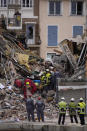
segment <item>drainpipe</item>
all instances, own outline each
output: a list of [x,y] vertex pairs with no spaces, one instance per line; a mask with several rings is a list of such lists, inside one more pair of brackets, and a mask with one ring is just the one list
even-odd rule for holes
[[[86,21],[85,26],[85,41],[87,45],[87,0],[85,0],[86,5],[85,10],[85,17]],[[86,108],[86,116],[87,114],[87,89],[86,87],[85,96]],[[85,62],[86,74],[85,72],[86,82],[87,80],[87,54],[86,56],[86,64]],[[86,49],[87,51],[87,48]]]

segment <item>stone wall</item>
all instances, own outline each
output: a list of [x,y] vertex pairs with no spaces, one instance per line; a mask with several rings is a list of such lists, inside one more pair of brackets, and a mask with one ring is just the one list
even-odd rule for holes
[[65,126],[59,126],[53,123],[39,123],[41,124],[37,123],[32,123],[34,124],[30,123],[4,123],[0,124],[0,131],[87,131],[87,125],[85,126],[76,125],[72,126],[74,125],[70,126],[71,125],[67,126],[69,125]]
[[65,97],[65,98],[68,103],[72,97],[75,98],[76,102],[78,102],[80,97],[84,98],[85,101],[85,89],[79,89],[75,90],[70,89],[66,90],[60,90],[59,93],[59,101],[61,97]]

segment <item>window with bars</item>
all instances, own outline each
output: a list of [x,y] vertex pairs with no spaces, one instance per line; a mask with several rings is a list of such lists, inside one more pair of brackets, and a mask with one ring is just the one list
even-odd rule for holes
[[33,7],[33,0],[22,0],[22,6],[25,7]]
[[71,15],[83,15],[83,1],[79,0],[71,0]]
[[55,16],[56,15],[61,15],[61,1],[60,0],[56,1],[50,0],[49,3],[49,15]]

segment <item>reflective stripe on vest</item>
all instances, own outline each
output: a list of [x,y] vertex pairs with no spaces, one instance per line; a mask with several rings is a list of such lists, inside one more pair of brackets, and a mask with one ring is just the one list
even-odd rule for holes
[[61,101],[61,103],[60,101],[58,105],[59,107],[59,111],[60,113],[64,113],[65,114],[66,113],[67,103],[63,101]]
[[85,106],[86,106],[84,102],[82,102],[78,103],[79,107],[78,105],[79,108],[79,112],[78,110],[79,114],[85,114]]

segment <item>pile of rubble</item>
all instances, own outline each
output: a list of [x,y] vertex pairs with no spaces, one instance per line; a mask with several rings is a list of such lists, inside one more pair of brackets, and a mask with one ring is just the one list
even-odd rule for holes
[[[20,89],[15,87],[9,86],[6,87],[1,84],[0,87],[3,87],[0,90],[0,120],[9,120],[14,121],[27,120],[26,103],[25,105],[24,97]],[[55,100],[49,101],[47,100],[51,97],[53,97],[53,99],[54,99],[55,92],[54,91],[52,92],[53,91],[49,92],[47,98],[43,98],[44,101],[46,106],[45,109],[45,120],[48,120],[46,119],[50,120],[52,116],[53,117],[57,117],[57,111],[55,107]],[[37,99],[40,94],[37,93],[32,96],[34,100],[35,103]],[[35,118],[37,121],[36,109],[35,111]]]
[[54,50],[58,55],[53,57],[53,59],[54,67],[55,65],[58,70],[59,68],[59,71],[63,73],[63,76],[69,80],[70,80],[78,79],[78,75],[79,76],[81,75],[84,80],[85,76],[86,70],[85,71],[86,65],[85,66],[86,61],[87,57],[86,59],[87,49],[87,45],[86,41],[81,41],[77,42],[76,40],[71,40],[65,39],[59,43],[59,47],[60,47],[62,51],[58,50]]
[[0,36],[0,74],[1,78],[4,78],[9,81],[9,80],[14,81],[13,79],[18,78],[20,76],[26,77],[27,76],[32,74],[32,72],[36,71],[38,68],[38,72],[41,68],[41,64],[43,63],[43,59],[40,58],[36,53],[32,51],[32,52],[29,50],[25,50],[22,46],[20,42],[16,41],[16,40],[13,36],[8,33],[2,33],[4,34]]
[[0,89],[0,119],[2,120],[6,120],[6,119],[10,120],[15,119],[13,120],[17,119],[21,120],[25,120],[27,115],[26,114],[26,110],[25,103],[23,98],[24,98],[22,94],[21,96],[20,90],[16,88],[11,88],[11,86],[7,86],[9,87],[5,87],[2,89]]

